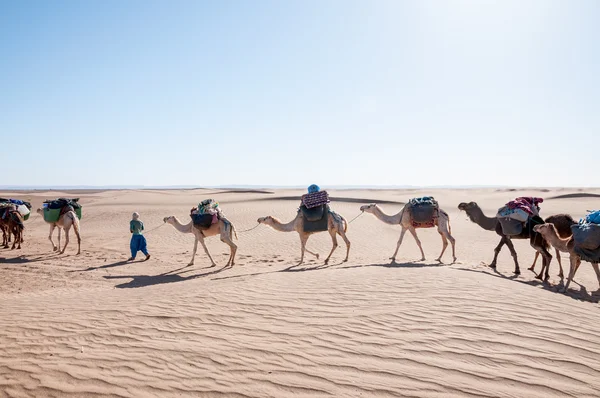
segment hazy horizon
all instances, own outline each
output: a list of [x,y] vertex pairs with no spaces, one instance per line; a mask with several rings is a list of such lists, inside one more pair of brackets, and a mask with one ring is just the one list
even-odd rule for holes
[[12,186],[224,186],[231,182],[247,186],[305,186],[314,183],[324,186],[542,186],[583,187],[596,184],[597,157],[584,151],[594,143],[600,129],[600,26],[600,2],[547,0],[350,1],[332,0],[226,2],[117,0],[77,2],[62,0],[55,2],[4,2],[0,14],[0,130],[6,144],[10,137],[15,147],[5,151],[2,184]]

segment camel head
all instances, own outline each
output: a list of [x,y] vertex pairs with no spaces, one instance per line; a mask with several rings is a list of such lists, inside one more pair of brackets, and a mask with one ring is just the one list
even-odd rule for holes
[[43,215],[43,213],[42,209],[38,208],[36,211],[37,214]]
[[166,217],[163,219],[164,223],[172,223],[174,219],[174,216],[168,216],[170,217]]
[[361,206],[360,209],[361,211],[366,212],[373,213],[373,212],[377,207],[378,206],[374,203],[372,203],[370,204]]
[[257,222],[260,224],[264,224],[262,223],[268,224],[272,222],[273,221],[273,217],[272,216],[268,216],[266,217],[262,217],[257,220]]
[[468,213],[471,210],[473,210],[479,207],[477,203],[476,202],[472,202],[466,203],[463,202],[458,205],[458,209],[464,211]]
[[539,233],[545,236],[546,235],[552,232],[556,232],[556,230],[554,224],[550,223],[544,223],[546,224],[541,224],[533,226],[533,231],[537,233]]

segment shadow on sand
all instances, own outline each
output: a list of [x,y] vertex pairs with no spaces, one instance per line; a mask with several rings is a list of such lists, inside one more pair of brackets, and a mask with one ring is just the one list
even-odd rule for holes
[[301,265],[296,264],[280,270],[254,273],[213,278],[212,280],[220,280],[231,279],[254,276],[285,272],[299,272],[314,271],[328,269],[346,269],[366,267],[404,268],[412,268],[435,267],[448,265],[441,263],[397,263],[371,264],[365,264],[342,266],[344,262],[327,265],[323,264],[311,266]]
[[485,274],[494,277],[510,280],[531,286],[541,287],[545,290],[555,293],[562,294],[576,300],[595,303],[600,303],[600,295],[590,294],[585,287],[574,280],[570,283],[580,287],[580,291],[574,291],[570,289],[565,293],[560,292],[563,289],[565,280],[563,278],[559,284],[555,285],[537,279],[533,280],[518,280],[519,275],[512,275],[508,276],[501,273],[495,269],[488,267],[484,269],[454,268],[461,271],[473,272]]
[[181,271],[188,267],[188,266],[157,275],[132,275],[110,276],[104,276],[105,279],[133,279],[126,283],[122,283],[115,286],[117,288],[137,288],[161,284],[180,282],[208,276],[216,274],[233,267],[230,266],[225,266],[221,268],[214,269],[216,267],[210,267],[214,270],[207,272],[194,274],[187,276],[182,276],[181,274],[192,271],[191,270],[185,271]]
[[[51,260],[59,257],[61,255],[56,252],[50,254],[36,257],[28,257],[25,255],[21,255],[16,257],[10,258],[0,257],[0,263],[19,264],[38,262]],[[63,256],[62,258],[67,256]]]

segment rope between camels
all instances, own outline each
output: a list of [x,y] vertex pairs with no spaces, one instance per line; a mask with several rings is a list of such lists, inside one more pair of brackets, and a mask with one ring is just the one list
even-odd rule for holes
[[260,227],[260,223],[257,224],[257,225],[252,228],[246,230],[238,231],[239,233],[243,233],[251,231],[254,229],[256,229],[259,225]]
[[160,228],[165,225],[167,224],[165,223],[162,224],[154,228],[147,231],[144,231],[144,234],[147,234],[156,230]]
[[350,221],[347,223],[349,224],[351,223],[365,213],[363,212],[365,211],[361,211],[361,213],[360,213]]

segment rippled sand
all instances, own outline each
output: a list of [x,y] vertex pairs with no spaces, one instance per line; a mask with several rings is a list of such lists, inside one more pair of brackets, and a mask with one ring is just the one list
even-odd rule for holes
[[[592,267],[584,262],[568,295],[556,293],[561,284],[555,259],[552,263],[550,284],[542,284],[527,270],[535,254],[525,241],[515,242],[523,274],[515,278],[512,259],[506,249],[500,255],[497,273],[487,267],[499,237],[474,225],[457,208],[458,202],[476,200],[490,217],[504,202],[522,194],[550,197],[582,192],[574,190],[532,191],[483,190],[385,191],[332,191],[334,209],[350,220],[359,214],[359,204],[379,200],[387,213],[396,213],[409,198],[432,193],[449,214],[457,246],[458,264],[440,265],[434,262],[441,248],[440,236],[434,229],[418,230],[428,261],[414,262],[420,255],[412,237],[406,236],[395,266],[388,264],[400,232],[397,226],[386,225],[367,213],[349,225],[348,236],[352,243],[349,263],[342,263],[346,251],[342,241],[328,266],[312,259],[298,267],[300,246],[297,234],[276,232],[263,225],[239,236],[237,265],[224,269],[229,250],[216,236],[206,241],[219,266],[212,268],[200,247],[194,266],[188,267],[194,238],[161,223],[164,216],[175,215],[187,222],[189,209],[204,198],[215,197],[239,231],[254,227],[259,216],[273,215],[285,221],[294,217],[300,191],[230,192],[192,190],[188,191],[117,191],[78,193],[84,206],[82,255],[77,256],[73,238],[65,255],[53,254],[47,237],[48,227],[38,215],[26,222],[25,242],[22,251],[0,250],[0,397],[83,397],[106,396],[139,397],[379,397],[398,396],[427,397],[479,396],[526,397],[600,397],[600,293]],[[151,261],[127,264],[130,214],[138,210],[146,226]],[[567,211],[578,219],[587,209],[600,207],[597,197],[569,197],[545,200],[541,216]],[[329,235],[323,232],[310,238],[308,247],[326,257],[331,245]],[[44,198],[56,197],[62,193],[0,193],[30,199],[37,208]],[[443,260],[451,262],[449,248]]]

